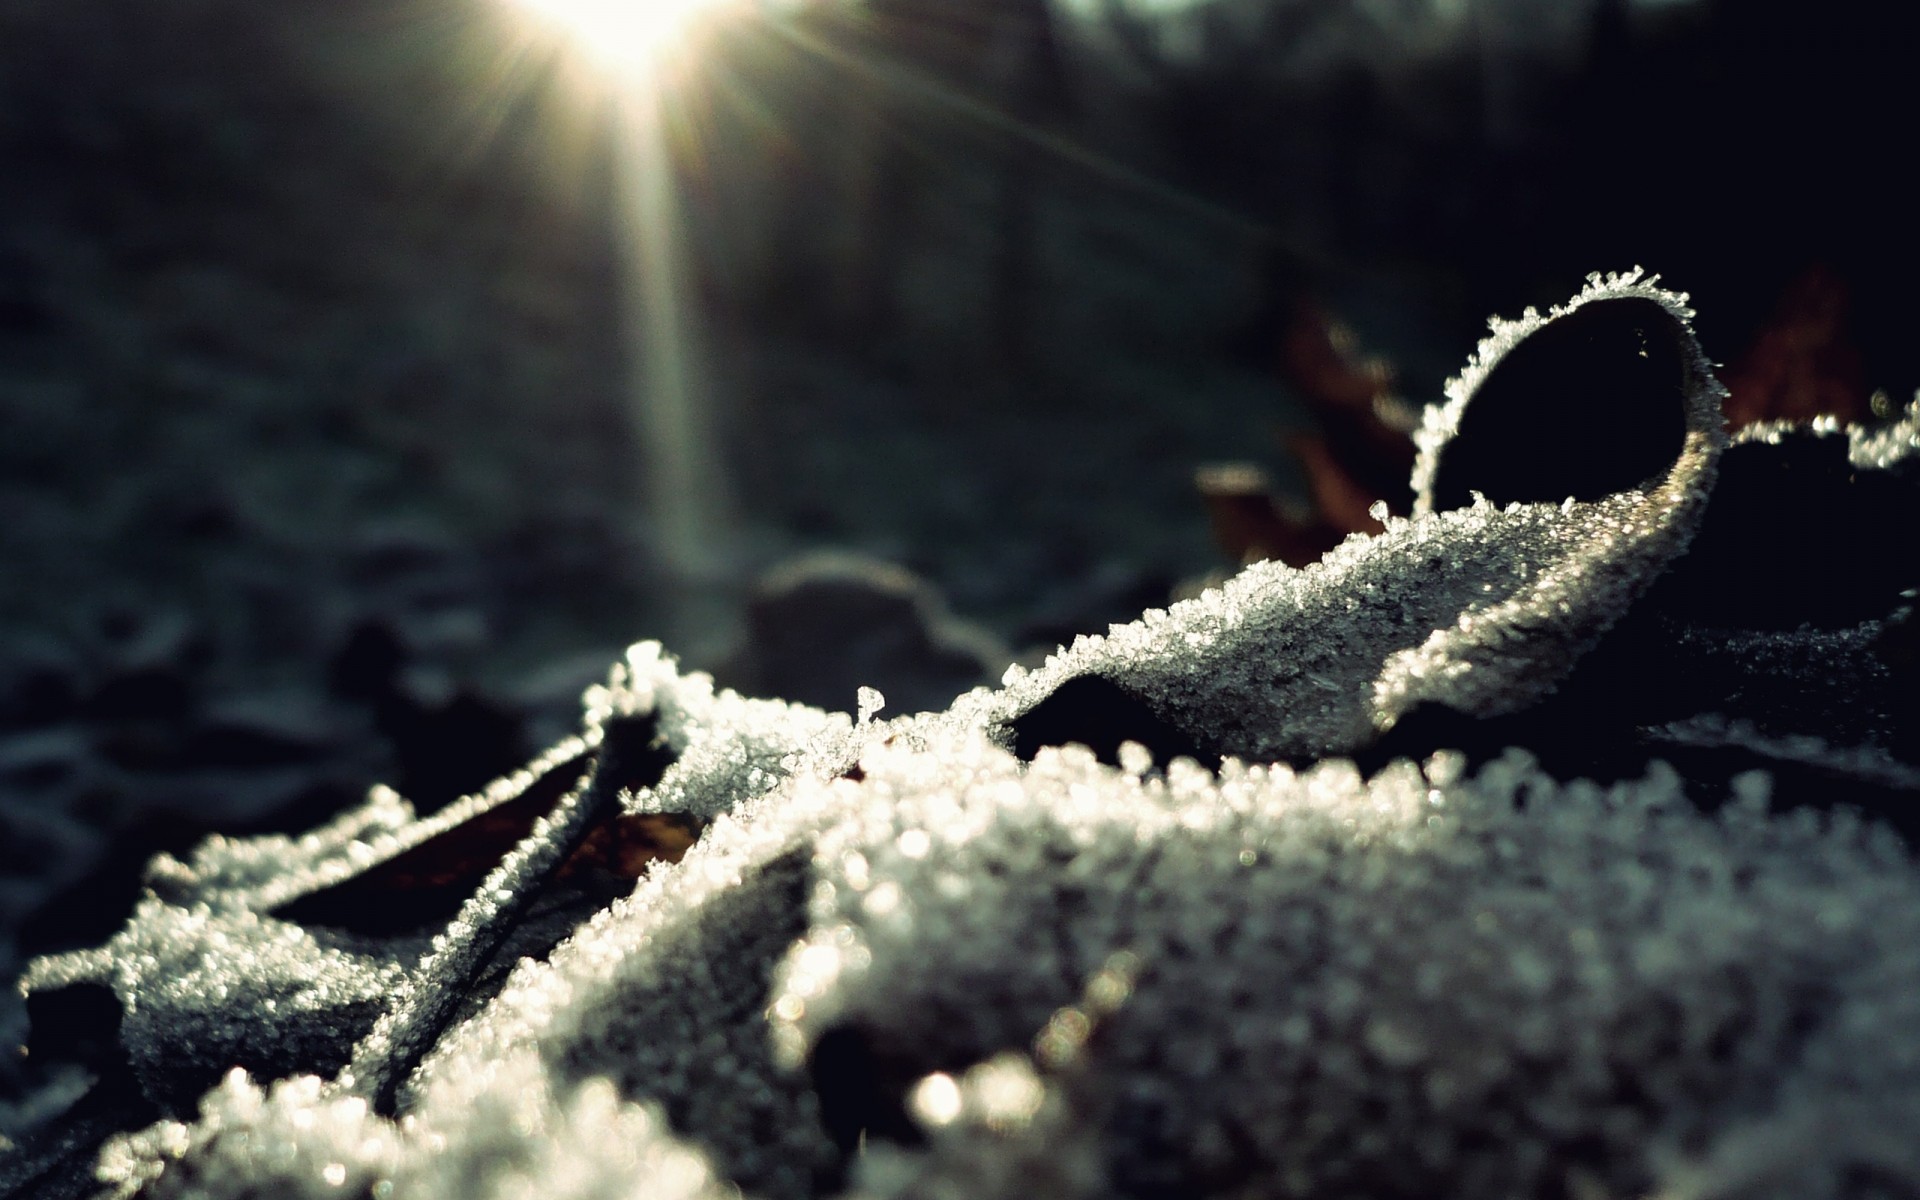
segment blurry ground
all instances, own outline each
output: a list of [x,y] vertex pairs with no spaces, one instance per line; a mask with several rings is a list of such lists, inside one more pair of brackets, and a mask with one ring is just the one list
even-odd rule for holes
[[[958,612],[1016,650],[1131,617],[1182,578],[1223,566],[1190,483],[1201,462],[1251,457],[1303,492],[1275,430],[1311,421],[1276,365],[1281,314],[1295,295],[1316,296],[1398,364],[1403,391],[1424,401],[1464,358],[1486,314],[1566,298],[1586,271],[1645,264],[1696,295],[1710,352],[1735,360],[1810,268],[1839,281],[1849,381],[1903,398],[1915,388],[1907,201],[1889,182],[1912,101],[1900,96],[1899,52],[1868,4],[1235,1],[1164,27],[1055,15],[1053,56],[1034,52],[1034,5],[894,0],[796,17],[813,46],[742,32],[713,49],[713,72],[689,93],[683,150],[696,288],[736,526],[693,591],[664,567],[627,406],[612,198],[599,133],[546,94],[491,87],[506,19],[478,1],[13,0],[0,9],[0,901],[0,926],[29,925],[28,949],[91,940],[115,922],[144,854],[218,828],[300,825],[383,777],[432,802],[479,783],[566,722],[577,687],[629,640],[662,635],[700,667],[723,660],[753,576],[802,549],[857,550],[917,571]],[[109,862],[98,830],[138,830]],[[85,902],[46,899],[87,879]]]

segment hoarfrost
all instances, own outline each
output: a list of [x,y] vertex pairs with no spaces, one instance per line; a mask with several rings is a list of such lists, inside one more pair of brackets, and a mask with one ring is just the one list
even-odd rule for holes
[[[1305,571],[1263,563],[1167,613],[1077,644],[987,703],[1034,709],[1073,676],[1099,676],[1131,694],[1206,752],[1258,759],[1301,759],[1359,751],[1421,704],[1436,703],[1479,717],[1513,712],[1547,696],[1687,546],[1700,522],[1723,446],[1719,386],[1688,327],[1685,301],[1634,272],[1591,282],[1567,307],[1496,325],[1442,407],[1429,410],[1415,482],[1419,515],[1372,538],[1352,538]],[[1631,372],[1599,371],[1624,410],[1593,422],[1624,426],[1623,445],[1579,448],[1604,457],[1586,493],[1567,497],[1564,462],[1539,444],[1512,445],[1520,433],[1469,421],[1469,400],[1494,405],[1494,418],[1545,437],[1557,396],[1533,394],[1540,384],[1569,386],[1596,372],[1587,357],[1635,364]],[[1563,469],[1540,485],[1507,464],[1518,456]],[[1575,325],[1572,345],[1544,363],[1533,347]]]
[[[1910,806],[1915,766],[1886,648],[1891,619],[1712,630],[1688,609],[1710,587],[1675,568],[1711,532],[1720,431],[1715,386],[1687,329],[1683,301],[1638,275],[1597,279],[1570,306],[1495,328],[1423,443],[1422,513],[1350,541],[1311,569],[1259,564],[1218,589],[1063,651],[942,713],[879,720],[878,696],[862,696],[858,722],[795,705],[745,699],[642,643],[587,697],[584,733],[488,791],[419,819],[390,791],[305,837],[208,842],[187,862],[159,859],[127,930],[103,948],[40,961],[25,985],[52,1004],[65,988],[110,987],[123,1015],[118,1035],[145,1096],[169,1115],[67,1163],[32,1144],[0,1168],[0,1193],[303,1198],[1517,1195],[1850,1197],[1920,1189],[1920,872],[1888,824],[1808,806],[1881,789]],[[1597,375],[1641,390],[1623,400],[1622,420],[1650,423],[1654,455],[1602,446],[1611,456],[1576,486],[1550,488],[1484,450],[1526,437],[1534,417],[1514,405],[1556,356],[1591,346],[1635,360]],[[526,834],[474,883],[438,933],[346,928],[323,901],[446,838],[528,809]],[[1604,779],[1559,779],[1524,753],[1451,750],[1462,726],[1423,727],[1408,718],[1442,708],[1497,731],[1515,714],[1590,695],[1617,659],[1662,681],[1612,724],[1569,733],[1608,745],[1634,769]],[[567,865],[608,821],[671,819],[697,837],[608,898],[567,876]],[[1912,430],[1846,443],[1860,473],[1905,471]],[[1784,695],[1817,695],[1820,725],[1853,738],[1844,753],[1808,744]],[[1410,758],[1379,754],[1366,771],[1336,754],[1404,750],[1409,727],[1442,729]],[[1737,680],[1726,706],[1668,680]],[[1650,762],[1649,749],[1732,757]],[[1863,605],[1880,604],[1886,580],[1866,579]]]
[[392,1198],[439,1196],[502,1200],[538,1195],[563,1200],[611,1200],[642,1195],[661,1200],[716,1200],[729,1194],[714,1177],[702,1156],[668,1136],[658,1112],[622,1101],[606,1083],[587,1083],[556,1098],[535,1063],[526,1060],[502,1065],[493,1088],[471,1094],[461,1109],[398,1124],[373,1115],[363,1099],[335,1094],[313,1075],[284,1080],[264,1090],[238,1070],[204,1097],[194,1123],[165,1122],[110,1142],[101,1156],[99,1178],[112,1197],[173,1198],[253,1195]]

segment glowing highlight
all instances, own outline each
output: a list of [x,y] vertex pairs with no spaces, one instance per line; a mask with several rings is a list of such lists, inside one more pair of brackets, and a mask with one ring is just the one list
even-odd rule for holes
[[682,49],[695,28],[737,0],[513,0],[521,10],[570,36],[583,50],[609,68],[624,71],[656,71]]

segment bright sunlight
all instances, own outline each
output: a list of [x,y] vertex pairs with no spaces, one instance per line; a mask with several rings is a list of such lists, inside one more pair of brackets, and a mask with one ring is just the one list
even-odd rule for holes
[[521,9],[569,34],[589,54],[609,67],[623,71],[656,71],[680,49],[697,25],[738,0],[513,0]]
[[[615,191],[614,222],[623,283],[629,417],[643,471],[642,521],[663,568],[677,579],[669,594],[696,606],[704,580],[722,577],[734,536],[731,490],[714,428],[713,381],[704,341],[671,132],[684,90],[695,85],[702,68],[704,34],[720,21],[753,8],[758,0],[507,0],[529,42],[551,42],[563,72],[613,120],[606,128]],[[669,628],[683,624],[674,614]]]

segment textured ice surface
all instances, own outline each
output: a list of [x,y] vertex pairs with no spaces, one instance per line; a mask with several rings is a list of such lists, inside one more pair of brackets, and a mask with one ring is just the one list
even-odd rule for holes
[[[1866,1197],[1920,1192],[1920,875],[1896,828],[1916,797],[1908,664],[1891,606],[1910,555],[1836,585],[1852,597],[1823,623],[1702,626],[1717,580],[1763,537],[1709,502],[1725,439],[1682,301],[1635,276],[1597,281],[1568,308],[1495,329],[1423,446],[1424,511],[1305,570],[1257,565],[1217,591],[1072,646],[939,714],[883,719],[878,695],[861,695],[858,720],[719,690],[643,642],[587,697],[584,733],[497,787],[424,820],[386,791],[308,837],[209,842],[186,863],[158,860],[136,917],[107,947],[36,963],[26,984],[48,1001],[87,983],[113,989],[136,1080],[172,1118],[118,1136],[65,1171],[0,1167],[0,1194],[173,1197],[593,1197],[1462,1196]],[[1522,753],[1464,755],[1437,742],[1366,775],[1345,757],[1417,728],[1469,735],[1519,716],[1595,711],[1595,665],[1654,682],[1573,740],[1632,766],[1609,783],[1555,778]],[[326,899],[532,803],[538,808],[428,930],[368,932]],[[1526,397],[1598,355],[1566,395],[1582,406],[1611,395],[1653,448],[1602,437],[1570,496],[1502,465],[1538,423]],[[1754,477],[1843,449],[1840,479],[1901,496],[1916,440],[1912,419],[1874,436],[1772,431],[1745,449]],[[573,854],[611,820],[681,820],[700,837],[608,901],[567,874]],[[1130,740],[1136,731],[1224,758],[1217,772]],[[1705,582],[1680,570],[1694,551],[1722,556]],[[1035,737],[1077,727],[1104,753]],[[562,941],[523,932],[544,920],[573,931]],[[1437,708],[1467,724],[1420,725]]]

